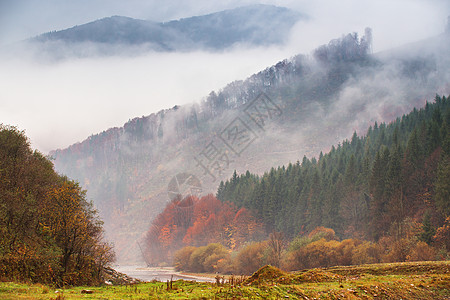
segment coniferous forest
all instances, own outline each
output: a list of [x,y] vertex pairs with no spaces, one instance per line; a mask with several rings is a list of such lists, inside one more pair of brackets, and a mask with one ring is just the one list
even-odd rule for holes
[[368,129],[367,134],[361,137],[354,133],[350,140],[345,140],[325,154],[321,153],[319,157],[310,159],[306,157],[296,163],[272,169],[260,177],[248,172],[239,176],[235,173],[232,178],[220,184],[217,194],[219,200],[235,203],[239,207],[245,207],[254,211],[259,220],[263,220],[267,231],[280,231],[291,238],[302,232],[308,232],[319,226],[332,227],[340,237],[358,237],[376,241],[394,230],[401,232],[403,222],[408,219],[419,221],[426,219],[430,226],[436,228],[442,225],[450,213],[450,175],[449,171],[450,145],[450,102],[448,98],[436,96],[434,103],[427,103],[425,107],[419,110],[415,109],[410,113],[388,124],[375,124]]
[[[147,255],[154,258],[156,253],[163,253],[166,261],[173,259],[174,266],[181,270],[250,274],[263,265],[270,264],[289,270],[317,267],[383,262],[449,259],[450,242],[450,100],[444,96],[436,96],[434,102],[403,116],[388,124],[375,124],[368,129],[367,134],[361,137],[354,133],[351,139],[332,147],[329,152],[310,159],[306,157],[296,163],[272,169],[261,176],[249,173],[239,175],[235,172],[229,180],[220,183],[216,198],[211,195],[199,199],[195,197],[173,200],[153,223],[147,235]],[[243,209],[248,217],[236,222],[235,213]],[[242,230],[249,227],[253,229],[246,239],[242,239]],[[220,217],[228,214],[232,216],[228,220]]]

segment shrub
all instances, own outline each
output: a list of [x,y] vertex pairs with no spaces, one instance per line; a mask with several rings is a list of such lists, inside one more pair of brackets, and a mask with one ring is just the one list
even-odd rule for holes
[[248,244],[241,249],[238,253],[235,259],[235,272],[241,274],[249,275],[251,274],[260,268],[265,265],[264,254],[267,247],[267,242],[254,242]]
[[217,261],[217,272],[223,274],[231,274],[236,273],[235,270],[234,265],[234,261],[231,256],[232,255],[229,255]]
[[187,246],[175,252],[173,262],[174,267],[176,271],[185,271],[189,270],[189,266],[190,258],[192,254],[196,249],[196,247],[191,246]]
[[382,250],[380,246],[376,244],[369,241],[365,241],[354,248],[352,254],[352,264],[357,264],[355,265],[364,264],[368,264],[379,263],[381,259],[380,260]]
[[427,261],[434,260],[436,256],[436,251],[430,246],[425,242],[421,241],[419,241],[412,250],[410,256],[410,261]]
[[196,272],[213,272],[217,267],[217,262],[222,259],[226,258],[228,252],[226,248],[222,245],[218,243],[212,243],[208,245],[196,248],[192,253],[189,260],[189,270]]
[[328,267],[338,265],[349,265],[353,263],[353,257],[356,247],[362,243],[359,240],[347,239],[341,242],[334,240],[327,240],[323,237],[322,239],[312,242],[303,247],[293,251],[290,251],[286,256],[284,267],[290,270],[323,267]]
[[318,227],[317,227],[309,233],[308,237],[314,241],[315,241],[319,240],[323,238],[326,240],[337,240],[337,238],[334,230],[330,228],[326,228],[322,226]]

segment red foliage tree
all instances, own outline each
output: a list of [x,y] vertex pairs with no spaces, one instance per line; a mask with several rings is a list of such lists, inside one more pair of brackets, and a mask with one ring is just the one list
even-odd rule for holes
[[178,198],[167,204],[163,212],[156,217],[147,233],[146,240],[146,256],[149,263],[153,264],[164,261],[170,261],[173,252],[184,246],[201,246],[213,243],[220,243],[228,248],[232,250],[237,248],[247,241],[256,239],[262,235],[263,227],[247,209],[243,208],[238,210],[234,203],[222,202],[210,194],[199,199],[195,197],[190,196],[183,199]]

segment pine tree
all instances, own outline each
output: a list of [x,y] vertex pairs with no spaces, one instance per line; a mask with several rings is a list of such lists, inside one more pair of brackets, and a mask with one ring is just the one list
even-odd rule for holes
[[386,211],[386,207],[387,202],[385,198],[386,178],[386,170],[389,159],[389,150],[386,146],[377,152],[375,158],[372,170],[372,174],[370,180],[370,192],[372,197],[372,201],[370,209],[370,221],[371,225],[372,237],[376,240],[381,236],[386,229],[386,223],[383,217]]
[[388,169],[386,176],[386,187],[385,196],[388,203],[386,212],[386,216],[388,219],[388,223],[400,224],[405,216],[406,203],[403,191],[402,169],[401,162],[401,151],[399,146],[396,146],[390,157]]
[[439,165],[437,177],[435,184],[435,197],[436,206],[445,218],[446,217],[450,216],[450,157],[446,155],[441,161]]
[[428,211],[426,211],[423,217],[422,228],[422,232],[420,235],[420,239],[430,245],[431,245],[434,236],[436,232],[436,230],[432,224],[431,219],[431,213]]
[[226,197],[225,199],[225,185],[223,181],[221,181],[218,188],[216,195],[217,199],[222,200],[220,201],[225,201]]
[[440,126],[436,120],[432,120],[428,127],[427,134],[427,141],[426,146],[428,156],[429,155],[441,144],[440,127]]

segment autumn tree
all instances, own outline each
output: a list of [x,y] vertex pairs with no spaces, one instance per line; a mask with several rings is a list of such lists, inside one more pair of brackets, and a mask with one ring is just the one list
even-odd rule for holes
[[250,275],[257,270],[269,262],[266,261],[265,253],[268,246],[268,242],[251,242],[242,247],[238,252],[235,261],[234,265],[235,269],[235,273],[240,274]]
[[91,204],[86,201],[85,194],[78,184],[56,174],[50,161],[37,151],[32,151],[28,140],[24,133],[15,127],[0,125],[0,234],[0,276],[5,277],[57,284],[91,284],[101,282],[102,268],[114,260],[114,255],[111,247],[103,241],[102,224]]
[[[101,246],[102,234],[102,223],[98,218],[92,204],[86,200],[86,192],[82,190],[78,184],[63,177],[62,182],[49,191],[45,211],[43,212],[42,231],[54,238],[57,244],[62,250],[62,266],[65,273],[68,273],[72,269],[80,270],[85,268],[91,264],[98,258],[97,255],[106,250]],[[105,252],[100,255],[104,256]],[[99,262],[103,259],[99,258]]]
[[262,224],[256,220],[250,211],[244,208],[239,209],[232,203],[219,201],[215,196],[210,194],[200,198],[189,196],[183,199],[176,198],[168,204],[163,211],[154,220],[146,236],[146,251],[150,264],[157,264],[161,262],[170,262],[175,251],[185,246],[195,246],[199,247],[213,243],[219,243],[231,250],[237,249],[242,244],[250,240],[258,239],[263,235]]
[[447,251],[450,252],[450,216],[448,217],[447,217],[443,225],[436,230],[436,234],[433,238],[436,243],[438,246],[443,248]]
[[282,254],[284,249],[286,245],[286,241],[283,233],[281,232],[272,232],[269,236],[268,245],[269,255],[268,262],[272,265],[276,267],[280,267],[281,263]]

